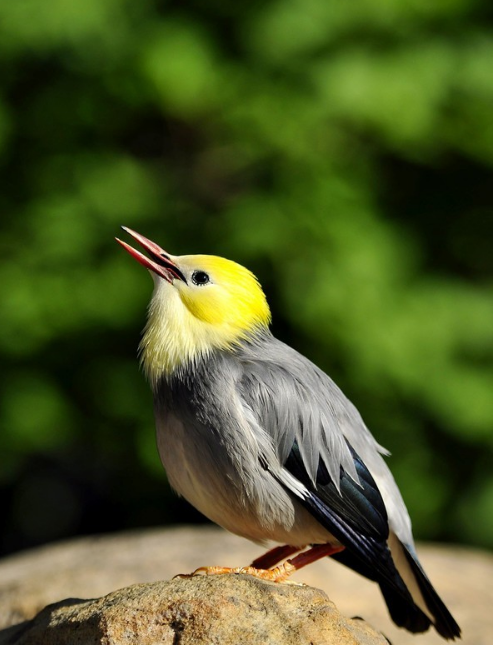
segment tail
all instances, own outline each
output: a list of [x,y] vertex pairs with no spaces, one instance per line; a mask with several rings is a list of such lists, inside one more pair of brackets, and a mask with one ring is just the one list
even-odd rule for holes
[[348,566],[362,575],[378,583],[392,619],[398,626],[404,628],[413,633],[421,633],[427,631],[431,625],[444,639],[453,640],[460,637],[462,631],[443,602],[440,598],[423,570],[412,549],[405,546],[399,540],[399,558],[394,544],[392,550],[392,557],[388,557],[386,574],[381,576],[381,571],[371,568],[352,554],[347,549],[330,557]]
[[[461,631],[459,626],[437,593],[420,564],[413,550],[403,545],[403,550],[408,563],[415,578],[422,596],[426,604],[426,607],[433,618],[432,623],[437,632],[444,638],[448,640],[453,640],[461,637]],[[383,588],[382,592],[389,607],[389,611],[393,614]],[[396,612],[399,609],[395,608]]]

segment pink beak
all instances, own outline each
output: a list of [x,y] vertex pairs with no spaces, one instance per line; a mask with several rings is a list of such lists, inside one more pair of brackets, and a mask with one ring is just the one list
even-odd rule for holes
[[140,244],[140,246],[150,255],[148,257],[125,242],[117,238],[114,239],[133,257],[142,265],[164,279],[171,283],[176,279],[182,280],[183,282],[187,283],[185,276],[175,263],[171,260],[169,255],[159,246],[144,236],[124,226],[120,227]]

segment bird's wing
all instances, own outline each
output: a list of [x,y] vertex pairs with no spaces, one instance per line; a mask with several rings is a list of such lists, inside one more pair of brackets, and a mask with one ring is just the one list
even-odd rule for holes
[[[281,464],[285,465],[292,456],[293,447],[296,443],[300,463],[303,467],[310,482],[316,488],[321,466],[331,480],[331,484],[338,493],[342,492],[342,483],[347,488],[350,479],[358,485],[361,475],[361,467],[355,459],[355,454],[374,480],[384,503],[390,527],[404,543],[412,545],[413,541],[409,516],[394,479],[382,457],[387,452],[375,440],[365,425],[358,411],[332,380],[309,360],[288,346],[272,338],[259,347],[246,348],[243,358],[243,371],[240,387],[242,396],[246,403],[258,416],[258,423],[271,436]],[[353,491],[361,490],[357,485]]]

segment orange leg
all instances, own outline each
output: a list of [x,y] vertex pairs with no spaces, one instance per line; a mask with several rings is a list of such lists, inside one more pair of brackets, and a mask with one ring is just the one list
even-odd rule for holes
[[333,546],[329,544],[320,544],[312,547],[308,550],[287,561],[295,570],[297,570],[323,557],[330,556],[343,550],[344,550],[345,546]]
[[295,547],[287,545],[283,546],[277,546],[253,561],[250,566],[251,566],[257,569],[269,569],[291,555],[305,548],[306,547]]
[[[271,580],[279,582],[285,581],[291,574],[305,566],[323,557],[329,556],[344,550],[345,546],[333,546],[329,544],[323,544],[314,546],[291,559],[287,560],[273,569],[269,569],[266,573],[271,575],[264,575],[258,576]],[[250,571],[245,571],[253,575],[257,575]]]

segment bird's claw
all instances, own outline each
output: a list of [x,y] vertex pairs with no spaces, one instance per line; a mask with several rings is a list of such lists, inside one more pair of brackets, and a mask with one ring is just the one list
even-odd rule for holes
[[[179,578],[188,578],[200,575],[242,574],[249,575],[264,580],[275,582],[287,582],[287,578],[297,569],[287,561],[272,569],[258,569],[252,566],[240,567],[203,566],[198,568],[189,574],[178,574],[172,579]],[[289,581],[292,584],[300,585],[302,583],[296,583]]]

